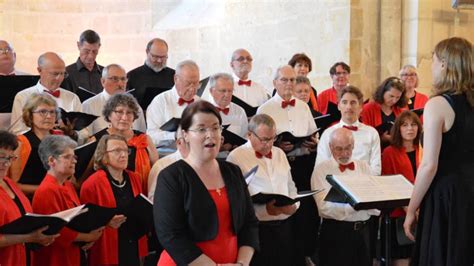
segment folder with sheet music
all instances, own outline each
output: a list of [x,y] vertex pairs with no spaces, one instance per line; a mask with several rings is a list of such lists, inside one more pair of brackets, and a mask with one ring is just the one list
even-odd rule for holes
[[356,176],[350,175],[329,175],[325,178],[332,187],[326,196],[325,201],[344,203],[349,203],[355,210],[378,209],[389,209],[408,205],[413,190],[413,186],[403,175],[390,175],[382,176],[360,175]]
[[0,76],[0,89],[1,93],[0,102],[0,113],[11,113],[15,96],[20,91],[33,86],[37,84],[40,76],[32,75],[23,75],[21,76]]
[[311,190],[309,191],[301,191],[293,198],[280,194],[268,193],[260,192],[256,194],[251,197],[254,204],[266,204],[271,201],[275,200],[274,206],[280,207],[294,204],[295,203],[306,197],[311,196],[318,193],[322,191],[323,190]]
[[310,141],[313,136],[321,129],[319,127],[319,129],[312,133],[312,134],[305,136],[297,137],[287,131],[281,133],[277,135],[277,138],[276,143],[286,142],[290,142],[293,146],[294,144],[294,148],[298,148],[306,141]]
[[60,108],[61,118],[65,124],[73,124],[73,130],[79,131],[85,128],[98,118],[98,116],[86,113],[80,112],[72,112],[74,111],[68,112],[66,111],[62,108]]
[[245,144],[247,141],[247,140],[227,129],[231,125],[223,125],[223,128],[222,135],[224,138],[224,143],[227,143],[238,146]]
[[90,142],[75,148],[74,151],[75,154],[78,158],[75,167],[75,171],[74,175],[80,184],[85,181],[88,176],[93,173],[93,170],[91,162],[96,149],[97,148],[98,140]]

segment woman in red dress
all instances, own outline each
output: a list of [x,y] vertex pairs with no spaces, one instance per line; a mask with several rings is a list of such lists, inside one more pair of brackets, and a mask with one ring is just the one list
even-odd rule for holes
[[[13,161],[17,158],[14,152],[18,146],[17,137],[6,131],[0,130],[0,227],[13,221],[19,218],[28,212],[33,212],[30,203],[26,197],[11,179],[5,176],[9,167]],[[26,248],[25,243],[38,243],[46,246],[51,244],[58,235],[45,235],[41,233],[48,228],[44,227],[27,234],[14,235],[10,234],[0,234],[0,265],[5,266],[20,266],[29,265],[29,252]]]
[[418,86],[419,81],[416,70],[415,66],[411,65],[404,65],[400,71],[400,78],[405,86],[406,92],[406,96],[408,100],[407,106],[410,110],[423,108],[428,100],[428,96],[424,94],[419,92],[416,90]]
[[[416,114],[410,111],[403,111],[397,118],[391,132],[392,140],[391,145],[384,149],[382,156],[382,175],[389,175],[400,174],[414,184],[417,171],[422,155],[422,149],[420,145],[420,141],[422,130],[422,126],[420,120]],[[391,252],[392,250],[393,265],[408,265],[412,253],[413,245],[399,245],[396,236],[396,220],[402,221],[400,218],[405,216],[405,211],[401,208],[394,210],[391,214],[392,221]],[[381,233],[385,232],[382,225]]]
[[161,171],[158,178],[154,199],[154,212],[155,226],[158,238],[165,249],[158,262],[158,266],[171,265],[249,265],[254,251],[258,246],[258,225],[246,184],[238,167],[230,163],[216,160],[221,142],[222,121],[218,110],[211,104],[204,101],[199,101],[189,105],[182,114],[181,123],[183,138],[189,148],[189,154],[186,159],[177,161]]

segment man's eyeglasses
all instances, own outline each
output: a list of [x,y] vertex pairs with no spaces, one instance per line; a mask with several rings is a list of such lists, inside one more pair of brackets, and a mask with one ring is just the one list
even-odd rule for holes
[[155,60],[159,60],[163,61],[167,59],[169,57],[166,55],[162,56],[158,55],[155,55],[150,52],[149,53],[150,57]]
[[0,54],[9,54],[13,52],[13,50],[9,48],[1,48],[0,50]]
[[34,113],[38,114],[42,117],[47,117],[48,115],[52,117],[55,117],[57,115],[57,111],[55,110],[49,110],[41,109],[43,110],[38,110],[31,112]]
[[108,153],[112,153],[115,156],[125,155],[129,155],[131,152],[131,150],[129,149],[122,149],[119,148],[110,150],[105,151]]
[[11,163],[15,161],[18,157],[15,155],[11,156],[3,157],[0,157],[0,163],[3,164]]
[[57,79],[58,77],[59,79],[62,75],[65,79],[66,78],[70,75],[66,72],[48,72],[48,74]]
[[194,132],[200,135],[204,135],[208,133],[216,134],[220,134],[222,132],[223,128],[223,127],[219,125],[220,126],[205,127],[201,127],[194,129],[188,129],[188,131]]
[[255,132],[251,131],[250,131],[261,143],[266,144],[271,142],[275,142],[277,140],[278,136],[276,135],[272,138],[263,138],[257,135]]
[[118,83],[119,81],[126,82],[128,81],[128,78],[127,77],[123,77],[111,76],[112,77],[107,77],[108,80],[110,80],[115,83]]
[[237,58],[232,59],[235,61],[241,62],[245,61],[252,62],[253,60],[253,58],[249,56],[245,57],[241,56]]
[[64,158],[64,159],[69,161],[73,160],[73,159],[77,161],[78,160],[78,156],[74,154],[62,154],[57,157],[60,157]]

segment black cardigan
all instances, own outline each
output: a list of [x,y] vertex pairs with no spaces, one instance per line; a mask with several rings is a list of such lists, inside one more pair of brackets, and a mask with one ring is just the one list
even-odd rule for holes
[[[216,207],[207,189],[191,166],[181,159],[160,172],[154,197],[154,219],[157,236],[161,244],[178,265],[187,265],[201,255],[202,251],[194,243],[211,240],[216,237],[218,230],[218,220]],[[256,217],[248,190],[240,169],[232,163],[219,161],[219,166],[227,191],[231,212],[233,229],[237,236],[238,246],[250,246],[258,250],[258,221]]]

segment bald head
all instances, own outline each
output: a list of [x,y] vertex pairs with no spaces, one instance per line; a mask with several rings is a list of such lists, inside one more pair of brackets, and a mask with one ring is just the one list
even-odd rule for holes
[[47,52],[43,54],[38,58],[38,65],[37,69],[40,75],[40,82],[43,86],[52,91],[57,90],[67,74],[65,71],[65,64],[61,57],[57,54],[53,52]]
[[234,74],[242,80],[247,80],[248,78],[248,74],[251,72],[252,68],[252,63],[253,59],[250,53],[246,50],[241,48],[234,51],[232,54],[230,65],[233,70]]
[[0,40],[0,75],[7,75],[13,72],[14,71],[14,67],[16,60],[16,55],[13,49],[10,44],[6,41],[4,40]]
[[351,131],[345,128],[339,128],[331,133],[330,138],[329,144],[331,152],[334,158],[338,163],[343,164],[348,164],[351,160],[352,152],[354,145],[354,139]]

